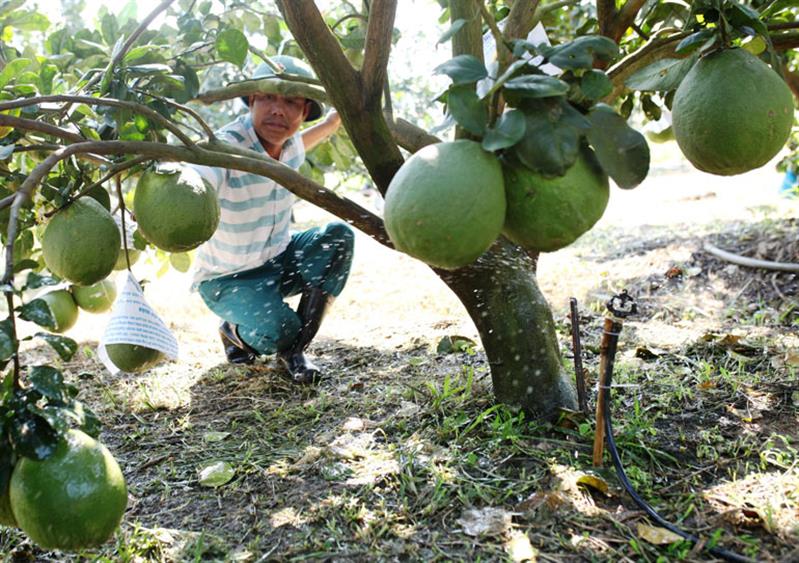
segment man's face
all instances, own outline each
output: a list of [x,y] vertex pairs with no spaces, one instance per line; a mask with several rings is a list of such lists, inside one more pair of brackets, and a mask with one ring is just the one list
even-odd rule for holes
[[310,111],[310,105],[305,97],[289,96],[284,96],[276,94],[259,94],[250,96],[250,110],[255,130],[267,149],[272,148],[279,150],[286,141],[298,130]]

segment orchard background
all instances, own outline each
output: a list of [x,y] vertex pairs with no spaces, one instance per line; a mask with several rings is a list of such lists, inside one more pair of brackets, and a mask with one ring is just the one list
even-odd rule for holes
[[[533,419],[494,402],[489,366],[476,330],[463,306],[429,268],[359,235],[353,278],[312,348],[330,376],[318,389],[301,390],[286,383],[269,361],[250,370],[225,365],[216,337],[214,319],[188,290],[188,275],[167,268],[171,257],[151,250],[133,273],[146,280],[146,296],[181,340],[182,359],[139,375],[108,376],[93,351],[105,321],[85,313],[68,335],[80,343],[76,355],[65,361],[37,341],[23,341],[21,356],[27,364],[56,364],[104,424],[102,437],[122,465],[130,490],[129,509],[114,542],[75,558],[118,560],[421,559],[607,560],[706,559],[687,543],[654,537],[643,514],[631,504],[610,474],[590,469],[591,420],[575,415],[553,422]],[[615,391],[616,428],[626,464],[639,491],[671,519],[758,559],[791,561],[797,537],[797,417],[795,280],[793,274],[740,268],[703,252],[705,241],[744,255],[779,261],[796,261],[795,204],[776,195],[783,176],[773,168],[786,152],[762,169],[730,179],[692,172],[673,143],[652,146],[651,174],[635,191],[612,191],[610,207],[597,227],[568,249],[540,257],[537,280],[552,309],[565,367],[570,369],[567,297],[579,298],[589,372],[595,375],[604,301],[626,287],[641,303],[641,315],[625,327],[616,379],[629,386]],[[64,560],[65,554],[42,552],[14,530],[0,530],[0,550],[10,559]],[[374,191],[360,191],[364,176],[332,177],[342,193],[379,213]],[[319,158],[323,171],[349,170],[354,154],[340,138]],[[399,84],[397,110],[420,111],[438,91],[426,85],[415,98]],[[331,218],[305,204],[296,210],[297,226],[315,225]],[[558,23],[590,15],[590,8],[567,4]],[[431,109],[421,120],[428,127],[441,120],[442,114]],[[228,117],[198,106],[211,123]],[[632,120],[642,127],[647,118],[636,110]],[[22,323],[21,337],[40,330]],[[237,73],[228,61],[214,71]],[[35,37],[35,31],[18,30],[22,37]],[[431,74],[412,66],[415,77]],[[170,262],[185,269],[182,256]]]

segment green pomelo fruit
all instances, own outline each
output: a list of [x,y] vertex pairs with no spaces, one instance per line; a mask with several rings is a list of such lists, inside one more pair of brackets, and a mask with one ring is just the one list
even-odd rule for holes
[[46,302],[52,314],[55,323],[51,330],[58,333],[62,333],[70,329],[76,323],[79,313],[78,308],[72,294],[64,289],[49,292],[39,297]]
[[121,238],[119,230],[110,213],[92,198],[81,198],[53,216],[47,224],[42,237],[42,250],[45,263],[48,269],[58,276],[79,285],[91,285],[107,277],[113,269],[117,259],[121,245]]
[[[125,257],[125,253],[124,249],[121,249],[114,268],[115,271],[123,270],[127,268],[127,262]],[[132,248],[128,248],[128,253],[131,266],[137,262],[140,256],[141,252],[140,250]]]
[[72,429],[68,431],[53,455],[41,461],[21,457],[13,472],[10,485],[10,499],[12,509],[20,528],[41,548],[71,551],[97,546],[107,541],[118,527],[127,503],[127,492],[124,477],[116,461],[106,447],[81,431]]
[[682,152],[695,167],[706,172],[719,175],[735,175],[760,167],[777,154],[787,141],[793,124],[794,104],[792,92],[778,74],[762,61],[744,49],[734,48],[706,55],[695,64],[676,91],[672,108],[672,118],[675,137]]
[[148,369],[156,365],[164,358],[164,354],[160,351],[142,346],[130,344],[107,344],[106,349],[109,357],[115,366],[122,371],[127,372],[140,372]]
[[203,180],[197,172],[189,167],[166,172],[154,171],[145,172],[138,181],[133,205],[140,232],[151,243],[157,247],[168,252],[183,252],[195,248],[210,238],[216,230],[220,216],[220,208],[215,190]]
[[385,224],[390,238],[397,249],[438,268],[455,269],[470,264],[490,247],[500,233],[504,220],[506,206],[501,165],[491,153],[484,151],[478,143],[465,140],[428,145],[409,158],[398,171],[390,183],[385,199]]
[[551,178],[544,177],[522,166],[508,166],[504,167],[507,204],[507,211],[503,234],[512,241],[532,251],[545,252],[557,250],[572,243],[595,224],[603,214],[609,200],[609,183],[607,175],[601,170],[592,153],[585,149],[563,176]]
[[85,194],[94,199],[103,206],[106,210],[111,211],[111,204],[110,195],[107,190],[101,186],[97,186]]
[[71,291],[75,301],[81,309],[94,313],[100,313],[109,310],[112,306],[117,295],[116,286],[111,280],[103,280],[90,286],[71,286]]

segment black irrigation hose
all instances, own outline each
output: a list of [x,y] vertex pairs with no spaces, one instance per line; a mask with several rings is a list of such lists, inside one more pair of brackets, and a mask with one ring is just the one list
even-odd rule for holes
[[[636,504],[648,514],[650,518],[662,527],[667,529],[687,540],[695,544],[700,542],[700,538],[682,530],[662,517],[644,500],[638,494],[629,480],[622,465],[613,434],[611,415],[611,395],[610,391],[613,367],[619,333],[605,335],[608,337],[606,386],[600,390],[604,395],[604,417],[606,438],[610,454],[618,477],[623,486]],[[738,563],[755,563],[754,560],[719,547],[705,547],[710,553],[727,561]]]

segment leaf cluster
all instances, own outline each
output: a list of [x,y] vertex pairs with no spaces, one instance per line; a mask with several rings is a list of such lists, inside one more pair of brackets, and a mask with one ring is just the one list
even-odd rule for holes
[[[595,68],[597,61],[610,61],[618,56],[618,45],[604,36],[586,35],[554,46],[519,40],[512,43],[513,62],[496,75],[491,75],[485,65],[472,55],[459,55],[439,66],[436,71],[448,75],[453,83],[440,99],[446,102],[449,115],[462,128],[481,141],[483,147],[545,176],[562,176],[573,164],[582,150],[590,144],[602,166],[620,187],[631,188],[641,182],[648,172],[649,152],[645,139],[609,106],[598,102],[613,90],[611,81],[605,72]],[[501,112],[496,111],[505,104],[508,108]]]

